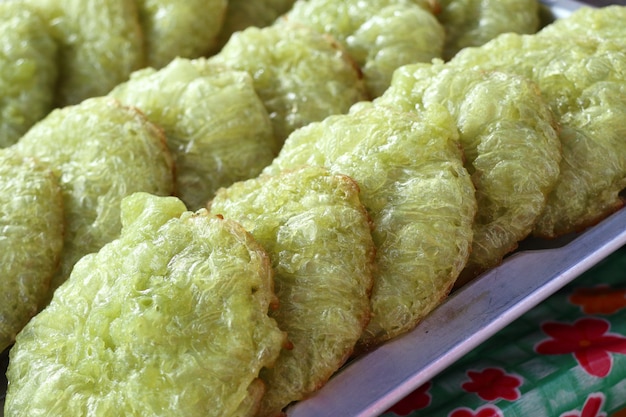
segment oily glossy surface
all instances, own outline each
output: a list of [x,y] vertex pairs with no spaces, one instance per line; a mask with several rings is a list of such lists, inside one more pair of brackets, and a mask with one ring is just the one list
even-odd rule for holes
[[486,72],[437,62],[433,64],[416,64],[402,67],[395,73],[392,85],[382,98],[374,102],[378,105],[397,106],[408,111],[421,112],[432,106],[445,105],[458,127],[466,165],[475,186],[478,210],[473,226],[474,234],[471,255],[463,275],[465,280],[499,264],[504,256],[516,248],[517,243],[528,236],[545,206],[546,196],[557,180],[561,158],[561,145],[558,137],[556,121],[536,84],[520,76],[502,72]]
[[228,0],[228,6],[225,15],[223,25],[218,37],[217,52],[226,43],[235,32],[243,30],[251,26],[261,28],[269,26],[281,15],[289,10],[296,0],[258,0],[254,1],[244,0]]
[[218,54],[211,58],[211,62],[215,62],[250,74],[254,81],[254,87],[270,115],[277,140],[281,143],[294,130],[309,123],[322,120],[329,115],[347,112],[350,106],[358,101],[366,99],[365,89],[360,71],[352,60],[336,42],[327,36],[304,26],[295,25],[276,25],[260,29],[252,27],[235,34]]
[[182,2],[175,0],[137,0],[139,18],[142,28],[146,54],[146,65],[155,68],[162,68],[176,57],[195,58],[203,56],[213,49],[216,43],[218,34],[221,30],[228,2],[227,0],[187,0]]
[[119,83],[125,81],[131,72],[145,65],[142,34],[135,2],[124,0],[24,0],[43,18],[59,48],[58,64],[59,72],[59,81],[55,105],[62,106],[76,104],[87,98],[104,95]]
[[65,231],[61,267],[53,279],[51,289],[57,288],[69,275],[74,264],[85,254],[96,251],[103,245],[118,236],[121,227],[119,211],[122,198],[136,191],[143,191],[161,195],[171,195],[173,188],[172,159],[166,146],[163,133],[135,109],[124,107],[111,97],[101,97],[87,100],[78,105],[55,110],[31,129],[15,146],[15,151],[21,155],[41,160],[58,176],[63,196]]
[[441,58],[445,34],[442,26],[433,13],[430,1],[392,0],[381,0],[364,2],[357,0],[318,0],[306,1],[300,0],[295,3],[293,7],[286,15],[284,21],[301,23],[313,28],[321,33],[328,33],[343,45],[363,71],[370,98],[380,96],[389,85],[394,70],[401,65],[418,62],[429,62],[432,58]]
[[2,94],[2,100],[0,104],[0,148],[13,144],[36,122],[45,116],[52,108],[56,78],[58,73],[56,59],[57,46],[42,19],[29,6],[16,2],[0,2],[0,58],[0,90]]
[[217,65],[213,65],[202,59],[191,60],[178,58],[159,71],[146,69],[133,73],[129,81],[118,86],[109,94],[125,104],[139,108],[153,122],[163,128],[169,148],[173,156],[176,169],[176,195],[182,199],[191,211],[205,206],[218,188],[228,186],[234,182],[254,177],[271,162],[278,150],[268,113],[254,90],[252,77],[245,72],[231,70]]
[[57,179],[52,172],[43,165],[31,160],[24,160],[11,154],[8,149],[0,152],[0,288],[0,352],[13,343],[15,336],[35,313],[46,298],[50,281],[57,267],[63,243],[63,210],[61,192]]
[[626,54],[623,47],[623,41],[603,39],[600,31],[597,37],[557,37],[551,36],[506,34],[478,48],[470,48],[461,52],[451,61],[454,65],[475,67],[481,69],[497,69],[508,70],[527,77],[536,82],[559,123],[563,160],[560,167],[561,171],[555,187],[549,195],[547,205],[532,233],[544,237],[552,237],[580,230],[599,221],[623,205],[618,193],[626,187],[626,128],[622,121],[626,116]]
[[360,187],[362,201],[368,210],[374,224],[373,237],[376,248],[376,268],[372,298],[372,318],[361,339],[360,346],[366,348],[408,331],[445,298],[466,263],[472,238],[471,228],[476,208],[474,189],[469,175],[463,166],[457,131],[446,109],[433,109],[421,118],[409,113],[363,103],[348,114],[334,116],[295,131],[288,139],[280,154],[266,171],[275,173],[279,170],[305,164],[330,167],[331,171],[352,177]]
[[261,371],[261,377],[268,387],[261,403],[260,417],[279,416],[288,403],[303,399],[322,386],[350,355],[370,317],[369,297],[372,284],[374,249],[368,215],[359,198],[359,188],[353,180],[343,175],[334,175],[319,166],[306,168],[265,176],[235,184],[219,192],[211,204],[211,212],[240,222],[269,253],[275,272],[275,283],[279,306],[270,314],[287,333],[291,348],[282,351],[274,367]]
[[157,197],[138,192],[122,202],[123,229],[120,237],[106,245],[97,253],[85,256],[76,266],[70,278],[57,292],[50,305],[33,319],[19,335],[10,355],[5,416],[108,416],[112,415],[252,416],[263,391],[258,379],[259,368],[273,364],[284,341],[284,335],[266,314],[275,297],[272,288],[272,271],[266,253],[238,224],[199,212],[188,212],[181,201],[173,197]]
[[526,34],[535,33],[540,27],[540,3],[535,0],[503,0],[493,1],[471,0],[439,0],[441,11],[437,16],[444,26],[447,35],[444,50],[444,59],[450,59],[463,48],[482,45],[501,34],[510,32]]

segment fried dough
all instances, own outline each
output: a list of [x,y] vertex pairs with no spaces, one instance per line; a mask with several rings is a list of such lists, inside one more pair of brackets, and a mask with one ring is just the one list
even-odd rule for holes
[[619,193],[626,185],[626,126],[623,122],[626,118],[626,55],[622,41],[592,37],[583,38],[568,36],[557,38],[552,36],[505,34],[479,48],[468,48],[458,54],[450,63],[467,68],[474,67],[483,70],[497,69],[517,73],[536,82],[559,123],[562,152],[561,172],[554,188],[548,197],[547,205],[533,230],[533,235],[550,238],[578,231],[596,223],[624,205]]
[[42,18],[28,6],[18,2],[0,2],[0,38],[2,42],[0,46],[0,90],[2,97],[0,104],[0,148],[12,145],[35,123],[47,115],[52,109],[58,72],[56,59],[57,47]]
[[278,153],[279,147],[274,137],[269,115],[254,89],[252,79],[246,72],[229,70],[222,67],[209,64],[203,59],[189,60],[178,58],[161,70],[145,69],[132,74],[129,81],[115,88],[110,94],[125,104],[139,108],[150,120],[164,129],[169,149],[173,155],[176,168],[176,195],[183,200],[190,210],[196,210],[206,205],[217,189],[258,175]]
[[7,149],[0,152],[0,324],[0,352],[12,344],[16,335],[37,311],[46,298],[50,281],[58,265],[63,243],[63,209],[61,193],[57,177],[41,163],[16,157]]
[[303,26],[294,24],[273,26],[260,29],[252,27],[233,35],[221,51],[209,61],[249,73],[253,77],[255,90],[264,103],[272,121],[275,135],[281,145],[287,136],[294,130],[311,122],[323,120],[326,116],[347,112],[352,104],[367,98],[361,72],[353,61],[334,39]]
[[221,31],[228,0],[137,0],[139,19],[143,31],[146,53],[146,65],[158,69],[164,67],[177,57],[190,58],[196,58],[207,55],[215,46],[220,29]]
[[361,68],[371,98],[377,97],[383,93],[389,85],[394,70],[403,65],[418,62],[427,62],[442,56],[445,34],[442,26],[433,14],[430,1],[394,0],[380,0],[364,2],[359,0],[299,0],[280,22],[295,22],[311,27],[321,33],[327,33],[337,39]]
[[375,107],[370,103],[361,103],[353,108],[349,114],[332,116],[297,130],[289,137],[279,155],[264,172],[273,173],[290,167],[309,165],[328,167],[332,172],[347,175],[356,181],[360,189],[360,197],[374,222],[373,238],[376,249],[376,266],[372,296],[372,318],[359,343],[358,350],[367,349],[408,331],[445,298],[467,262],[472,239],[472,224],[476,210],[476,201],[470,176],[463,166],[457,130],[447,110],[433,107],[421,118],[411,113],[383,107]]
[[228,4],[223,25],[218,37],[218,43],[215,52],[218,52],[228,41],[233,34],[251,27],[261,28],[272,25],[276,19],[291,8],[295,0],[257,0],[253,1],[247,0],[228,0]]
[[132,71],[139,69],[145,65],[143,39],[135,1],[121,0],[26,0],[24,1],[39,13],[49,28],[59,50],[57,65],[59,65],[59,77],[55,103],[59,107],[76,104],[88,98],[105,95],[118,84],[126,80]]
[[546,197],[556,183],[561,159],[561,146],[554,116],[541,95],[537,85],[526,78],[509,73],[493,71],[489,72],[450,66],[440,61],[432,64],[417,64],[404,66],[396,71],[391,88],[375,103],[379,105],[396,106],[408,111],[421,112],[432,106],[444,105],[456,121],[465,158],[465,165],[475,185],[478,209],[473,228],[474,232],[471,256],[461,278],[466,281],[487,270],[500,264],[504,256],[514,250],[520,241],[529,235],[545,206]]
[[626,19],[626,6],[616,4],[599,8],[591,7],[582,7],[574,11],[566,18],[556,20],[539,31],[538,35],[542,37],[578,37],[583,36],[589,38],[594,38],[614,41],[626,43],[626,28],[623,23]]
[[139,415],[147,417],[169,415],[229,417],[253,416],[263,391],[258,375],[260,368],[273,364],[285,340],[285,336],[266,312],[276,298],[272,290],[272,270],[266,253],[239,224],[200,212],[192,213],[176,197],[159,197],[137,192],[122,201],[122,236],[78,262],[69,280],[59,288],[50,305],[35,317],[19,335],[10,355],[5,416]]
[[307,167],[274,175],[268,175],[235,184],[219,191],[211,205],[211,212],[240,222],[268,252],[276,272],[275,279],[276,292],[279,300],[279,308],[270,314],[287,333],[291,348],[282,352],[274,366],[260,373],[268,390],[262,400],[259,416],[268,417],[281,415],[281,410],[293,401],[301,400],[322,386],[349,357],[370,317],[370,297],[374,251],[369,218],[359,198],[359,189],[352,179],[341,175],[333,175],[320,167]]
[[122,198],[136,191],[143,191],[161,195],[170,195],[173,191],[173,166],[171,156],[166,146],[163,132],[151,123],[137,110],[121,106],[114,98],[100,97],[86,100],[78,105],[55,110],[29,130],[14,146],[18,154],[45,162],[59,178],[63,199],[66,228],[60,269],[52,280],[51,291],[55,290],[69,275],[74,264],[85,254],[96,251],[103,245],[117,237],[120,231],[119,205]]
[[446,40],[444,50],[444,59],[450,59],[463,48],[483,45],[501,34],[510,32],[524,34],[533,34],[539,29],[541,21],[540,14],[540,2],[536,0],[503,0],[493,1],[471,0],[438,0],[442,11],[437,15],[446,30]]

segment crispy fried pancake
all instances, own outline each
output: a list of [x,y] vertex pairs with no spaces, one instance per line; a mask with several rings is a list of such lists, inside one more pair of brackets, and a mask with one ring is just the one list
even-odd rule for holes
[[205,206],[218,188],[227,186],[237,181],[252,178],[271,162],[278,152],[278,147],[266,109],[254,90],[251,77],[245,72],[231,70],[207,63],[204,59],[189,60],[178,58],[161,70],[146,69],[133,73],[129,81],[115,88],[110,94],[125,104],[139,108],[150,120],[164,129],[169,148],[174,158],[176,169],[176,195],[183,200],[191,211]]
[[529,78],[537,83],[542,95],[555,115],[560,127],[560,138],[562,146],[562,160],[556,185],[548,197],[547,205],[534,228],[533,234],[542,237],[553,237],[581,230],[596,223],[624,205],[619,193],[626,185],[626,126],[623,122],[626,118],[626,54],[623,40],[598,37],[549,36],[505,34],[479,48],[469,48],[459,53],[451,62],[456,65],[487,70],[499,69],[516,73]]
[[209,60],[250,74],[254,81],[255,90],[264,103],[272,121],[276,137],[280,143],[295,129],[312,122],[323,120],[326,116],[347,112],[352,104],[367,98],[361,73],[358,67],[334,39],[304,26],[287,24],[267,27],[261,29],[252,27],[233,35],[221,51]]
[[146,417],[167,415],[202,416],[254,416],[264,389],[257,376],[260,369],[274,362],[285,340],[284,335],[266,312],[276,299],[272,289],[272,269],[266,253],[239,224],[200,212],[188,212],[180,199],[137,193],[123,200],[121,237],[80,260],[68,281],[59,288],[49,306],[36,316],[20,334],[11,352],[8,375],[9,385],[6,401],[7,416],[141,415]]
[[57,177],[41,163],[16,157],[8,149],[0,152],[0,352],[14,342],[16,335],[37,311],[46,298],[50,281],[58,265],[63,243],[63,209],[61,193]]
[[376,267],[372,297],[372,318],[359,343],[359,349],[371,347],[411,329],[446,297],[467,260],[472,239],[472,225],[476,208],[473,183],[463,165],[457,130],[447,110],[433,107],[421,118],[411,113],[363,103],[346,115],[337,115],[297,130],[289,137],[279,155],[265,172],[273,173],[286,168],[305,164],[327,167],[333,172],[350,176],[359,184],[361,200],[368,210],[374,224],[373,237],[376,248]]
[[59,68],[59,77],[55,103],[59,106],[77,104],[88,98],[105,95],[114,87],[127,79],[131,72],[145,66],[143,38],[135,1],[121,0],[25,0],[26,4],[32,6],[43,18],[58,46],[59,54],[57,64]]
[[418,62],[427,62],[442,56],[445,34],[442,26],[433,14],[430,1],[379,0],[366,2],[359,0],[300,0],[295,3],[293,7],[280,22],[296,22],[313,28],[320,33],[328,33],[340,42],[361,68],[371,98],[381,95],[389,85],[394,70],[403,65]]
[[144,115],[134,109],[122,106],[114,99],[109,97],[100,97],[86,100],[78,105],[55,110],[32,128],[14,145],[16,152],[24,156],[38,159],[46,163],[59,178],[63,198],[66,228],[60,269],[52,280],[51,290],[56,289],[69,275],[74,264],[85,254],[96,251],[103,245],[118,236],[120,231],[119,206],[122,198],[136,191],[143,191],[161,195],[170,195],[173,190],[173,166],[171,156],[166,146],[163,132],[147,120]]
[[41,17],[25,4],[18,2],[0,2],[0,38],[2,42],[0,49],[0,90],[2,94],[0,105],[0,148],[7,147],[14,143],[35,123],[44,117],[52,109],[55,91],[55,84],[58,72],[56,58],[57,46]]
[[177,57],[196,58],[207,55],[216,45],[217,37],[221,30],[228,2],[227,0],[137,0],[139,19],[144,36],[147,66],[159,69],[165,66]]
[[391,88],[377,101],[377,105],[397,106],[408,111],[421,112],[432,106],[444,105],[456,121],[465,158],[465,164],[475,185],[478,210],[474,226],[474,235],[471,256],[461,279],[465,281],[501,263],[504,256],[514,250],[519,242],[530,234],[545,205],[546,197],[556,183],[561,159],[561,146],[554,117],[536,84],[523,77],[509,73],[493,71],[489,72],[455,67],[438,62],[433,64],[418,64],[405,66],[396,71]]
[[268,251],[276,272],[275,285],[280,307],[270,314],[287,333],[291,348],[282,352],[274,366],[260,373],[267,386],[267,391],[262,401],[259,416],[278,416],[283,408],[293,401],[301,400],[322,386],[350,355],[370,317],[370,296],[374,251],[369,218],[359,198],[359,188],[353,180],[343,175],[333,175],[320,167],[307,167],[273,175],[268,175],[235,184],[219,192],[211,204],[211,212],[239,221]]

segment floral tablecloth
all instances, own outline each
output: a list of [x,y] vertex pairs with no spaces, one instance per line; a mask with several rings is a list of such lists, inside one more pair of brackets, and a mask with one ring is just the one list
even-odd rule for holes
[[431,381],[420,387],[380,417],[408,416],[417,417],[626,417],[626,246],[614,253],[545,301],[502,330]]

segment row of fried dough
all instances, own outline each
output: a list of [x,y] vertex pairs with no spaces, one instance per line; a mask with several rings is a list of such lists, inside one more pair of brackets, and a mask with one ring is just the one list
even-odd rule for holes
[[[373,95],[378,95],[387,87],[392,71],[400,65],[452,54],[462,46],[481,43],[506,30],[528,33],[536,31],[539,23],[538,0],[510,0],[486,4],[473,0],[382,0],[363,2],[352,0],[337,2],[326,0],[305,1],[283,0],[248,1],[244,0],[198,0],[190,1],[154,0],[84,0],[76,1],[38,0],[3,0],[0,4],[0,36],[3,40],[3,53],[0,57],[0,89],[5,99],[0,117],[0,148],[12,144],[29,128],[55,107],[76,104],[89,97],[105,95],[118,84],[127,80],[132,71],[145,67],[160,69],[176,57],[193,58],[212,55],[219,51],[235,32],[251,26],[262,27],[272,24],[286,11],[290,14],[277,20],[296,22],[333,36],[358,63],[364,73],[367,87]],[[253,34],[240,40],[247,43]]]
[[[265,170],[264,176],[221,190],[210,205],[211,212],[239,222],[270,255],[280,307],[273,314],[281,330],[286,330],[292,347],[277,354],[279,359],[270,370],[261,371],[269,386],[261,404],[267,415],[275,415],[282,407],[317,388],[346,358],[358,342],[365,348],[407,331],[444,298],[462,270],[472,275],[498,263],[517,241],[531,232],[553,235],[583,228],[620,206],[619,191],[625,187],[624,129],[619,126],[624,114],[624,64],[623,42],[612,16],[625,13],[622,7],[600,13],[584,10],[566,23],[554,25],[535,36],[506,35],[482,48],[465,51],[452,61],[404,67],[396,73],[391,88],[377,101],[355,105],[347,115],[333,116],[292,132],[278,157]],[[22,357],[10,372],[33,383],[9,395],[8,409],[27,407],[48,373],[50,355],[55,355],[54,367],[63,344],[49,346],[37,331],[58,330],[59,317],[89,315],[92,304],[110,314],[95,310],[95,337],[118,312],[104,290],[98,297],[87,290],[86,303],[61,303],[64,292],[80,292],[114,268],[99,254],[90,257],[63,289],[56,307],[32,322],[16,355]],[[252,409],[257,394],[241,395],[256,377],[253,371],[274,361],[268,359],[246,374],[231,410]],[[127,312],[137,335],[147,324],[138,312],[158,310],[149,296]],[[146,247],[144,236],[130,244],[132,256],[123,251],[115,254],[130,264],[127,274],[135,273],[132,259]],[[59,395],[69,378],[41,395],[42,404]],[[98,345],[104,354],[112,350],[111,340],[99,340],[88,352],[98,358]],[[30,361],[43,353],[41,370],[29,375]],[[63,328],[59,341],[85,336]],[[545,207],[546,196],[559,217],[552,222]],[[75,397],[80,407],[82,395],[99,398],[88,386]],[[571,32],[584,28],[590,31],[584,39],[572,39]],[[174,387],[190,375],[167,374]],[[566,199],[550,201],[569,187],[577,190]],[[153,242],[176,241],[175,235],[157,236]],[[332,307],[309,311],[301,305],[324,307],[323,299]],[[273,347],[285,341],[271,330]],[[113,109],[115,103],[96,99],[80,106],[102,102]],[[130,294],[147,296],[150,285]],[[321,365],[314,378],[302,373]],[[266,292],[260,309],[267,309],[270,297]],[[124,234],[112,247],[127,245]],[[185,271],[201,266],[195,261],[185,265]],[[352,332],[342,337],[338,329],[343,326]],[[479,247],[492,247],[481,259]],[[158,264],[156,256],[147,251],[147,259]],[[572,183],[567,179],[577,175],[585,180]],[[188,61],[184,65],[204,65],[204,61]],[[85,375],[70,367],[69,376]],[[134,403],[142,393],[125,397]],[[126,162],[121,159],[115,169],[121,171]],[[326,167],[300,169],[301,164]],[[71,363],[84,359],[79,351]],[[338,335],[346,345],[342,346],[332,335]],[[123,225],[132,229],[133,219]],[[333,352],[331,360],[321,354]],[[298,387],[293,381],[309,382]],[[157,372],[149,366],[141,371]]]
[[[130,81],[116,87],[111,94],[125,104],[140,108],[152,122],[159,124],[165,131],[166,141],[176,169],[173,190],[192,210],[202,207],[219,187],[257,175],[275,156],[287,136],[295,129],[333,114],[345,113],[351,105],[368,97],[360,72],[353,61],[333,39],[307,27],[290,25],[286,20],[304,20],[306,16],[325,15],[335,35],[355,48],[352,34],[362,27],[371,27],[367,23],[392,6],[400,6],[393,1],[381,1],[366,11],[360,2],[346,2],[346,8],[330,14],[332,4],[319,0],[293,8],[288,17],[263,30],[252,28],[237,35],[211,60],[175,61],[161,71],[151,68],[133,73]],[[71,220],[77,213],[66,217],[65,249],[61,267],[52,283],[52,291],[66,279],[74,263],[83,255],[97,249],[119,230],[115,216],[102,220],[109,211],[98,207],[114,202],[104,199],[98,204],[90,205],[89,221]],[[422,33],[440,33],[432,16],[424,9],[431,3],[419,2],[423,8],[411,3],[418,15],[429,17],[431,24],[418,26],[412,32],[400,24],[399,35],[374,48],[373,56],[399,55],[403,58],[428,59],[441,51],[441,41],[418,42],[403,53],[398,53],[410,32],[419,40]],[[63,111],[29,132],[21,143],[32,143],[25,154],[54,165],[76,166],[65,162],[72,160],[70,150],[62,158],[57,154],[62,142],[50,126],[65,120]],[[66,5],[63,16],[71,21],[88,5]],[[63,140],[81,148],[89,149],[88,142],[77,136],[63,135]],[[26,12],[26,2],[9,2],[1,4],[9,10]],[[49,147],[39,144],[39,137],[50,134],[57,139],[47,139]],[[353,14],[357,15],[350,27],[343,27],[341,23]],[[92,221],[102,225],[114,234],[101,233],[101,228],[89,226]],[[368,29],[358,48],[364,49],[364,40],[377,32]],[[71,24],[58,17],[53,25],[64,27]],[[72,123],[78,127],[88,115],[77,117]],[[155,192],[164,190],[153,186],[145,191]],[[45,27],[32,21],[27,27]],[[88,44],[75,47],[80,50],[89,50]],[[422,57],[419,51],[435,48]],[[242,72],[224,71],[224,67],[233,68]],[[140,187],[124,187],[129,190],[145,190]],[[61,7],[57,2],[45,7]],[[71,35],[79,43],[80,35]],[[363,60],[363,71],[367,71],[367,64]],[[21,26],[17,23],[11,23],[14,29]],[[97,137],[97,132],[92,132],[89,137]],[[390,51],[384,49],[399,44]],[[20,12],[13,16],[19,21]],[[89,55],[100,55],[92,51]]]
[[46,0],[3,0],[0,4],[0,36],[3,41],[2,55],[0,55],[1,91],[7,101],[3,106],[0,134],[0,146],[4,147],[14,142],[31,126],[50,112],[53,108],[76,104],[88,98],[107,94],[113,87],[127,80],[131,73],[144,67],[161,68],[178,56],[193,58],[211,54],[218,50],[232,32],[253,23],[268,24],[292,5],[293,0],[256,1],[252,6],[243,1],[211,0],[175,1],[163,0],[85,0],[68,1]]

